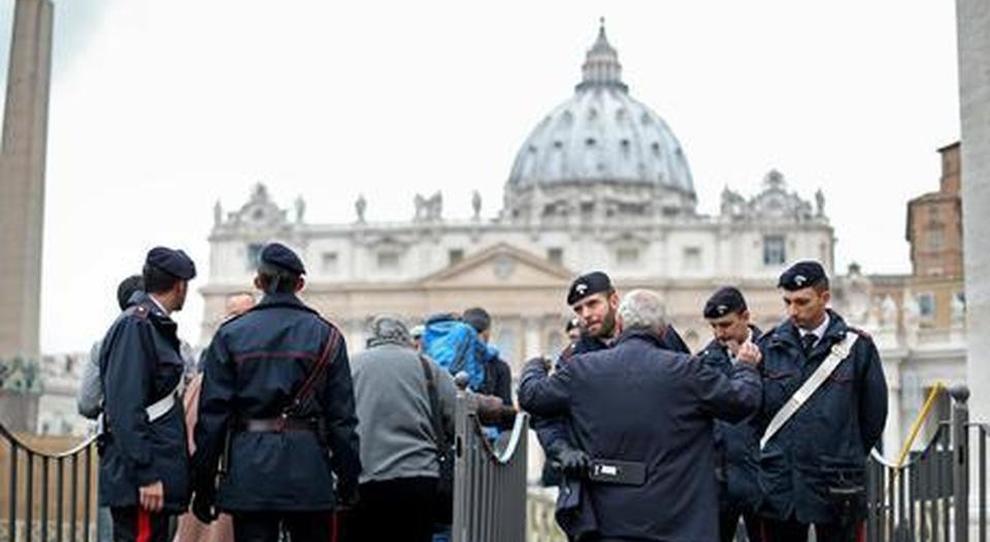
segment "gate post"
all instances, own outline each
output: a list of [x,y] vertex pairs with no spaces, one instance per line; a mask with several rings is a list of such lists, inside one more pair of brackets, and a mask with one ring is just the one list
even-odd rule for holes
[[954,526],[956,542],[968,542],[969,528],[969,452],[968,431],[969,413],[967,401],[971,391],[965,386],[954,386],[948,390],[953,400],[951,415],[951,439],[953,455],[952,462],[954,497]]

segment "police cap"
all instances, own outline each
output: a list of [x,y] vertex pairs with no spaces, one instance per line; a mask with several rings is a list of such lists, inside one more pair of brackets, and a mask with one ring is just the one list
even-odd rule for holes
[[807,260],[798,262],[782,273],[779,279],[778,287],[788,291],[793,291],[814,286],[827,279],[824,269],[821,264],[816,261]]
[[196,276],[196,271],[194,262],[181,250],[175,250],[165,247],[158,246],[151,249],[147,254],[145,263],[179,279],[188,281]]
[[260,255],[260,261],[267,264],[283,269],[297,275],[301,275],[305,274],[305,269],[301,260],[291,249],[280,243],[274,242],[265,246]]
[[588,296],[598,293],[605,292],[611,292],[613,288],[611,281],[608,275],[600,271],[595,271],[577,277],[572,283],[567,296],[567,304],[572,305]]
[[718,289],[709,299],[704,306],[703,313],[704,318],[709,319],[719,318],[731,313],[740,313],[747,310],[747,304],[741,292],[736,288],[732,286],[725,286]]

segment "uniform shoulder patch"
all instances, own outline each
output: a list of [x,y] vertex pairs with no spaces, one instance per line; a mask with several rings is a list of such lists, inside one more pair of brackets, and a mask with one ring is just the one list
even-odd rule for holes
[[859,328],[851,326],[847,326],[847,329],[859,335],[864,338],[872,340],[872,336],[865,331]]
[[144,319],[148,318],[150,311],[146,306],[142,305],[136,305],[134,309],[132,314],[139,318]]

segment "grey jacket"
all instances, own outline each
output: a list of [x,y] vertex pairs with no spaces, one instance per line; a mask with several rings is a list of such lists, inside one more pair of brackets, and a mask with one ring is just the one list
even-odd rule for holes
[[79,388],[77,392],[77,406],[79,414],[88,419],[95,420],[102,411],[102,405],[103,395],[100,380],[99,358],[101,347],[101,341],[97,341],[92,346],[89,357],[84,368]]
[[[418,354],[413,348],[386,342],[352,356],[351,365],[356,403],[362,472],[359,479],[360,483],[410,477],[438,477],[435,437],[430,420],[431,412],[425,376]],[[456,391],[452,376],[430,361],[429,366],[436,384],[441,411],[442,426],[446,429],[448,441],[452,441],[454,430],[453,420]]]

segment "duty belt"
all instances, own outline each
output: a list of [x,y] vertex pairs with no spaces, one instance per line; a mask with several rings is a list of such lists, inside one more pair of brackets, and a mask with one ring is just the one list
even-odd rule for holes
[[284,416],[273,418],[243,420],[239,425],[242,431],[251,432],[270,432],[303,431],[318,432],[319,428],[318,424],[318,420],[295,418]]

